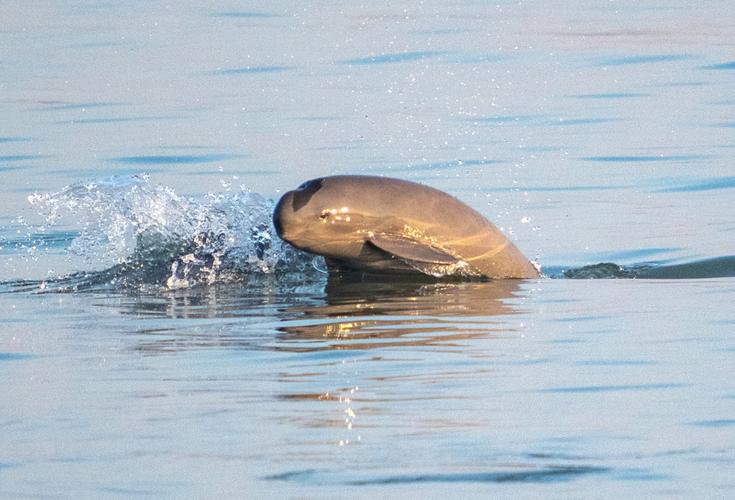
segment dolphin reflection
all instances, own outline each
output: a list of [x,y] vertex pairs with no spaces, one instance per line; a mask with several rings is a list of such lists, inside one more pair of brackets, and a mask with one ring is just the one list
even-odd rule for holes
[[[135,295],[123,300],[118,306],[124,314],[150,318],[161,317],[181,319],[176,327],[141,329],[135,331],[135,349],[151,353],[214,349],[299,352],[441,345],[456,346],[467,340],[498,336],[512,328],[502,317],[520,313],[516,300],[510,300],[522,293],[522,282],[515,280],[500,280],[480,282],[420,282],[371,278],[355,273],[349,273],[312,283],[289,283],[268,281],[259,286],[252,284],[247,287],[235,285],[177,290],[165,295]],[[201,326],[203,320],[219,320],[207,328]]]
[[290,307],[289,312],[301,316],[278,328],[279,349],[288,351],[351,350],[437,345],[458,346],[463,341],[497,335],[510,328],[496,317],[518,313],[516,306],[508,300],[521,290],[518,280],[500,280],[489,282],[451,282],[417,283],[413,281],[367,281],[348,274],[331,276],[325,288],[324,303]]

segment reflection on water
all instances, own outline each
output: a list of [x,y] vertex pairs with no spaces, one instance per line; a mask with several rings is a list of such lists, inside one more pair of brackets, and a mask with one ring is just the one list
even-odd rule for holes
[[325,303],[314,306],[298,306],[287,310],[303,317],[278,328],[281,349],[304,351],[339,349],[375,349],[404,346],[408,347],[429,346],[456,347],[466,340],[488,337],[503,330],[493,324],[492,317],[512,313],[514,309],[506,303],[520,287],[516,281],[502,281],[482,283],[460,283],[411,284],[350,282],[330,280],[326,288]]
[[127,315],[150,318],[161,317],[174,319],[245,318],[252,321],[275,313],[280,319],[275,326],[276,336],[251,336],[251,328],[242,329],[241,325],[221,326],[216,330],[162,328],[144,329],[137,331],[140,341],[137,349],[151,353],[191,349],[260,349],[294,352],[308,352],[330,350],[357,350],[396,347],[441,346],[448,349],[461,346],[463,341],[501,335],[507,328],[503,321],[496,322],[493,317],[517,314],[517,307],[510,302],[520,290],[521,282],[517,280],[460,283],[393,281],[377,278],[370,280],[331,276],[325,283],[321,281],[299,286],[280,283],[274,280],[254,280],[245,286],[241,284],[194,288],[153,295],[137,295],[122,299],[122,312]]

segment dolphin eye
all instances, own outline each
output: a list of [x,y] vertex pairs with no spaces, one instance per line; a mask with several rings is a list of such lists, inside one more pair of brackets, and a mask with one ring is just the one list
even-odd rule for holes
[[321,188],[322,180],[320,179],[312,179],[314,180],[309,180],[305,182],[298,186],[297,190],[309,190],[313,189],[315,191]]
[[295,190],[293,198],[293,207],[294,211],[297,211],[307,204],[314,194],[322,188],[322,179],[315,179],[303,183]]

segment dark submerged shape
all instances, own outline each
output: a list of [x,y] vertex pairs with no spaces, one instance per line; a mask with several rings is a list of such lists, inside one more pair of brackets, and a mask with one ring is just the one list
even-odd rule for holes
[[350,270],[420,274],[437,277],[494,278],[536,278],[540,273],[507,237],[496,227],[476,211],[450,195],[430,187],[404,180],[369,176],[332,176],[307,181],[298,188],[283,195],[274,210],[273,221],[279,236],[297,248],[326,257],[330,270]]

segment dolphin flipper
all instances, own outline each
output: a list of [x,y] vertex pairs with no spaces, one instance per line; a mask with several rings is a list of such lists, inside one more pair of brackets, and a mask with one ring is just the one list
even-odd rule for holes
[[381,234],[374,234],[367,240],[373,245],[381,250],[406,261],[422,263],[448,265],[456,264],[460,262],[457,258],[437,248],[425,243],[413,239],[400,236]]

